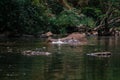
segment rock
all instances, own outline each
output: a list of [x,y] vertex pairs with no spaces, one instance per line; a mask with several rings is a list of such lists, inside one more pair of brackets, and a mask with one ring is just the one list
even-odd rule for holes
[[53,35],[53,33],[49,31],[49,32],[46,33],[47,38],[48,37]]
[[[48,42],[55,43],[61,42],[65,44],[86,44],[87,42],[87,41],[85,33],[73,33],[71,34],[66,37],[57,39],[52,39],[50,36],[47,40]],[[59,40],[60,40],[60,41],[59,42]]]
[[30,50],[26,50],[21,53],[24,55],[29,56],[42,55],[46,55],[47,56],[51,54],[52,53],[47,52],[37,51]]
[[110,57],[111,56],[111,52],[98,52],[94,53],[86,54],[89,56],[102,57]]

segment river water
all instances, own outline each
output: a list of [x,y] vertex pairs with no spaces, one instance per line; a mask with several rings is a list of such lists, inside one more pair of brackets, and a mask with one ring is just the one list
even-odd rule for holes
[[[120,75],[119,77],[120,71],[120,37],[88,37],[88,44],[84,45],[75,46],[67,45],[55,45],[46,43],[44,39],[10,39],[0,40],[0,80],[120,80]],[[42,51],[46,51],[52,53],[49,55],[37,55],[31,56],[23,55],[22,52],[26,50],[35,50],[38,49]],[[112,53],[110,57],[98,57],[87,55],[88,54],[98,52],[103,52],[105,51],[110,52]]]

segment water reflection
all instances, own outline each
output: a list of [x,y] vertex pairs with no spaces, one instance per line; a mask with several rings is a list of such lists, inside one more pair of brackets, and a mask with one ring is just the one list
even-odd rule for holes
[[[72,47],[68,45],[54,45],[43,43],[44,42],[39,40],[30,42],[32,41],[27,42],[22,40],[23,41],[17,41],[13,44],[7,45],[3,45],[5,44],[0,45],[0,80],[119,80],[120,78],[119,76],[120,72],[120,65],[119,61],[120,59],[119,55],[120,56],[119,52],[120,52],[119,48],[120,46],[119,38],[112,37],[106,38],[107,37],[96,38],[98,37],[91,38],[90,36],[89,40],[89,44]],[[46,56],[42,55],[30,56],[22,55],[21,52],[22,51],[30,49],[33,50],[37,48],[43,48],[41,47],[46,47],[46,51],[47,51],[53,54]],[[111,57],[101,58],[90,56],[85,55],[88,53],[100,52],[102,51],[109,51],[112,53]],[[11,49],[13,50],[9,52],[9,49]],[[1,42],[4,43],[4,42],[5,41]]]
[[86,79],[84,80],[110,80],[108,79],[109,75],[109,72],[108,71],[110,70],[110,66],[109,68],[110,64],[109,66],[110,62],[109,58],[99,58],[93,57],[91,58],[87,57],[86,60],[85,67],[86,65],[85,69],[86,73],[85,71],[86,75],[85,73]]

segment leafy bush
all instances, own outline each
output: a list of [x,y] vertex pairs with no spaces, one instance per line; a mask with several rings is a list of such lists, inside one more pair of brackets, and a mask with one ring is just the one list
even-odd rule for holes
[[93,19],[89,17],[84,16],[86,15],[80,14],[78,14],[74,11],[76,10],[66,10],[62,11],[58,16],[55,16],[51,18],[50,19],[51,24],[53,24],[55,29],[55,26],[59,29],[56,29],[59,31],[57,32],[64,33],[68,32],[69,28],[73,27],[72,28],[72,29],[77,28],[75,27],[81,24],[87,25],[91,27],[92,27],[96,26],[94,25],[95,23]]

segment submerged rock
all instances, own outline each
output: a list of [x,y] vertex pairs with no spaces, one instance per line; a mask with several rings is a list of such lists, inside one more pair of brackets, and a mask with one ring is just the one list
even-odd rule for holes
[[47,52],[35,51],[30,50],[26,50],[21,53],[24,55],[30,56],[41,55],[46,55],[47,56],[51,54],[52,53]]
[[111,56],[111,52],[98,52],[94,53],[86,54],[89,56],[102,57],[110,57]]

